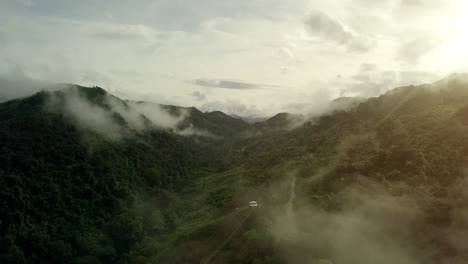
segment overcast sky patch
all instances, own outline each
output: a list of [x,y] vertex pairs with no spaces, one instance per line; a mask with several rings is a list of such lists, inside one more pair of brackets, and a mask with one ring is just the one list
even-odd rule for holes
[[374,45],[373,41],[369,37],[363,36],[353,32],[344,25],[339,21],[331,17],[327,14],[321,11],[314,11],[304,21],[307,31],[312,35],[327,41],[333,42],[346,47],[348,51],[352,51],[365,52],[369,51]]
[[[277,112],[288,111],[290,105],[321,104],[325,97],[317,97],[317,90],[326,90],[328,98],[332,99],[344,94],[351,95],[373,96],[406,82],[430,82],[453,73],[467,70],[468,52],[468,5],[466,0],[348,0],[311,1],[305,0],[249,0],[227,1],[211,0],[189,1],[147,0],[136,1],[120,0],[94,0],[72,1],[42,0],[0,0],[0,76],[7,76],[17,68],[31,79],[50,82],[73,83],[90,86],[97,85],[125,99],[152,101],[158,103],[200,107],[204,105],[235,114],[273,115]],[[248,91],[248,97],[241,91]]]

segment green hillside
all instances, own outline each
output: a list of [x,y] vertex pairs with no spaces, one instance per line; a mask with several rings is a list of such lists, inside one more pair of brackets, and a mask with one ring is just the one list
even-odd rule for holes
[[[32,96],[0,104],[0,263],[333,263],[466,263],[468,250],[460,236],[466,232],[465,164],[468,152],[468,76],[453,75],[436,83],[397,88],[378,97],[365,100],[348,110],[336,110],[303,123],[302,116],[280,114],[263,122],[251,124],[220,112],[203,113],[197,109],[124,101],[97,87],[89,88],[71,85],[57,92],[41,92]],[[257,207],[248,206],[251,200],[259,202]]]

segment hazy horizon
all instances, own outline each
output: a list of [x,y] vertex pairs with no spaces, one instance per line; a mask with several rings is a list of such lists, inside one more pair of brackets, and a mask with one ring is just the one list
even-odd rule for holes
[[185,106],[191,105],[206,110],[219,110],[244,116],[263,116],[281,112],[304,112],[309,107],[340,96],[373,96],[399,86],[434,81],[453,73],[467,70],[464,62],[468,55],[462,48],[468,44],[468,30],[464,28],[468,6],[465,1],[407,0],[387,0],[379,2],[364,0],[330,1],[323,3],[299,0],[289,1],[269,0],[225,2],[209,0],[193,2],[159,0],[134,3],[126,1],[67,1],[1,0],[0,13],[3,19],[0,25],[0,76],[28,78],[43,81],[73,83],[90,86],[97,85],[122,98]]

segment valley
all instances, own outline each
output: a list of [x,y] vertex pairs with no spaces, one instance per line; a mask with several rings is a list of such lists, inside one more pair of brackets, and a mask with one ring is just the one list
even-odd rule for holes
[[[282,113],[264,121],[250,123],[219,111],[203,112],[193,107],[181,107],[123,100],[98,87],[67,85],[55,91],[46,91],[0,104],[0,210],[1,220],[0,259],[1,263],[263,263],[348,263],[409,263],[466,263],[468,249],[463,242],[463,235],[467,231],[466,160],[468,153],[468,76],[456,73],[435,83],[396,88],[378,96],[341,105],[319,115],[297,115]],[[258,207],[250,207],[249,201],[257,201]]]

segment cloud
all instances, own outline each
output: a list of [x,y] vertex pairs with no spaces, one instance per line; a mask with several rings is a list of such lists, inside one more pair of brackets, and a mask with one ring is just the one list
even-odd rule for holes
[[329,108],[330,101],[332,100],[331,94],[329,89],[323,88],[318,88],[311,92],[311,94],[307,95],[306,102],[301,103],[297,102],[284,106],[284,110],[288,112],[300,114],[304,114],[308,116],[318,116],[328,112]]
[[132,40],[135,41],[155,41],[161,36],[156,31],[148,27],[143,25],[139,25],[121,24],[122,25],[104,27],[104,28],[98,30],[95,34],[95,36],[112,41]]
[[308,33],[323,40],[345,46],[348,51],[365,52],[369,51],[370,49],[374,47],[374,43],[369,37],[361,36],[353,32],[338,21],[329,16],[325,12],[316,11],[311,14],[305,19],[304,23]]
[[[160,105],[146,102],[123,101],[99,88],[87,88],[72,86],[63,87],[59,92],[49,94],[49,99],[46,105],[45,109],[52,112],[62,114],[75,125],[84,132],[91,132],[110,140],[119,140],[147,130],[171,130],[175,133],[184,136],[201,136],[215,138],[216,136],[208,132],[194,127],[188,123],[181,127],[182,123],[186,121],[189,116],[189,111],[184,108],[179,108],[174,111],[170,111]],[[92,96],[92,101],[88,98]]]
[[87,131],[92,131],[102,136],[114,140],[122,139],[122,129],[113,119],[112,113],[98,106],[92,104],[83,98],[75,94],[66,97],[66,100],[64,106],[64,112],[66,117],[70,118],[77,127]]
[[418,64],[422,58],[433,50],[440,46],[443,42],[441,38],[437,36],[433,36],[429,35],[430,36],[424,36],[407,41],[402,44],[398,52],[397,59],[404,62],[412,64]]
[[[283,256],[287,263],[303,263],[304,258],[313,263],[322,263],[321,258],[326,263],[372,264],[377,263],[385,264],[402,263],[406,264],[433,263],[466,263],[466,252],[468,248],[466,240],[468,213],[466,204],[459,202],[467,199],[467,180],[462,178],[442,188],[444,195],[436,195],[432,192],[418,191],[407,183],[394,181],[377,182],[366,176],[355,174],[338,173],[328,168],[321,168],[315,173],[309,174],[310,170],[300,171],[293,163],[289,166],[282,165],[275,169],[284,178],[268,188],[263,196],[270,196],[276,198],[274,206],[264,206],[263,213],[269,220],[268,230],[275,239],[276,251]],[[375,133],[359,135],[352,135],[337,148],[337,156],[331,159],[347,159],[358,149],[365,145],[377,151],[379,147]],[[283,194],[280,199],[284,202],[278,203],[278,193]]]
[[381,0],[377,1],[373,0],[353,0],[353,3],[357,3],[365,7],[370,8],[380,8],[388,6],[391,3],[395,3],[395,1],[393,0]]
[[152,125],[158,128],[177,130],[178,125],[189,115],[187,111],[181,109],[177,115],[173,115],[164,109],[160,105],[144,102],[123,101],[111,95],[106,95],[106,103],[110,106],[112,111],[119,114],[130,126],[132,128],[140,131],[148,128],[148,121],[152,122]]
[[328,15],[322,12],[314,12],[304,21],[311,34],[317,35],[326,39],[337,42],[340,44],[346,43],[352,36],[350,32],[346,30],[342,24],[328,16]]
[[[360,263],[364,264],[379,263],[383,264],[398,263],[412,264],[420,263],[422,250],[417,247],[412,234],[409,230],[421,214],[421,209],[417,202],[407,197],[394,197],[388,193],[380,186],[354,186],[333,197],[334,200],[342,201],[340,209],[335,211],[327,211],[320,208],[308,205],[303,205],[299,208],[293,208],[292,212],[293,218],[280,211],[273,213],[274,224],[271,231],[278,237],[278,250],[291,259],[291,263],[301,263],[300,260],[307,259],[326,259],[336,263]],[[291,247],[296,248],[300,246],[303,250],[300,257],[282,249]],[[372,191],[371,187],[381,191]],[[297,185],[301,184],[300,180]]]
[[33,94],[42,90],[54,90],[60,88],[57,86],[55,86],[48,82],[42,81],[37,81],[32,79],[28,76],[19,68],[15,68],[4,74],[0,74],[0,103],[3,102],[32,95]]
[[444,1],[434,0],[401,0],[400,3],[400,7],[403,8],[430,9],[436,8],[443,9],[443,10],[457,7],[459,5],[459,1],[455,0],[448,0]]
[[377,65],[370,66],[365,64],[360,64],[358,72],[344,79],[337,79],[332,83],[340,88],[341,92],[341,96],[359,96],[368,97],[377,96],[391,89],[403,86],[411,85],[415,85],[432,82],[438,80],[442,76],[430,72],[422,71],[401,71],[389,70],[377,71]]
[[[125,0],[112,1],[104,0],[90,6],[78,1],[60,1],[45,0],[31,8],[27,8],[13,1],[3,1],[0,5],[1,24],[0,29],[0,73],[12,65],[19,65],[30,78],[54,82],[76,83],[87,86],[98,85],[124,98],[198,107],[207,101],[191,93],[196,90],[205,93],[209,90],[209,100],[237,100],[241,103],[255,105],[268,111],[268,116],[282,111],[286,104],[302,104],[311,87],[310,82],[318,81],[335,96],[341,88],[330,84],[330,79],[339,72],[349,84],[359,82],[349,76],[358,75],[352,65],[370,62],[379,65],[379,70],[440,72],[443,64],[444,75],[465,65],[462,34],[459,41],[445,49],[435,48],[421,56],[418,50],[412,52],[404,47],[400,48],[405,40],[424,39],[420,32],[429,32],[433,35],[449,36],[453,28],[461,27],[460,32],[465,31],[456,14],[444,7],[446,1],[422,0],[416,2],[439,3],[437,7],[420,5],[415,9],[404,3],[406,13],[399,9],[401,0],[362,0],[314,2],[314,9],[323,11],[310,13],[309,2],[301,0],[233,1],[202,0],[196,3],[186,3],[181,10],[179,1],[144,0],[136,6]],[[419,58],[435,63],[413,64]],[[246,101],[242,89],[250,94]],[[106,18],[106,12],[112,13],[112,19]],[[415,46],[424,48],[424,40]],[[433,13],[440,14],[433,20]],[[269,84],[277,84],[274,89]],[[306,98],[314,103],[313,98]],[[132,72],[139,74],[122,74]]]
[[32,0],[16,0],[16,2],[20,3],[20,4],[25,6],[27,7],[31,7],[35,5]]
[[265,85],[251,83],[227,80],[205,79],[197,79],[192,81],[190,81],[194,84],[200,86],[217,88],[234,89],[257,89],[267,86]]
[[275,51],[274,56],[275,57],[282,61],[287,62],[297,62],[299,61],[291,49],[287,47],[282,47],[280,48],[279,48]]
[[182,136],[194,136],[207,138],[216,139],[221,139],[221,137],[213,134],[205,130],[197,128],[190,124],[189,126],[179,131],[176,133]]
[[341,86],[341,96],[358,96],[369,97],[376,96],[387,90],[395,87],[394,85],[396,82],[396,76],[393,72],[389,71],[384,73],[378,73],[374,76],[370,76],[362,74],[358,74],[350,77],[342,82],[337,82],[338,86]]
[[202,93],[199,91],[194,91],[191,95],[198,101],[204,101],[206,99],[206,95]]
[[364,63],[360,65],[360,70],[364,72],[374,71],[377,70],[377,65],[375,64]]
[[84,70],[81,75],[81,81],[85,82],[86,83],[111,83],[112,81],[110,77],[106,75],[95,71],[89,70]]
[[399,74],[399,81],[401,85],[415,85],[423,83],[428,83],[433,82],[443,77],[439,75],[431,72],[423,71],[400,71]]
[[205,103],[200,106],[200,110],[209,112],[214,111],[221,110],[228,114],[233,114],[244,117],[264,117],[264,110],[259,107],[260,106],[254,105],[250,105],[242,103],[237,101],[229,100],[219,100],[217,101],[212,101]]

